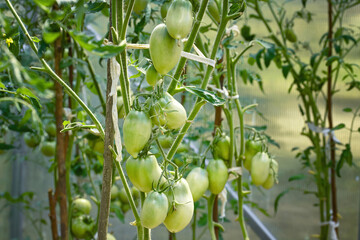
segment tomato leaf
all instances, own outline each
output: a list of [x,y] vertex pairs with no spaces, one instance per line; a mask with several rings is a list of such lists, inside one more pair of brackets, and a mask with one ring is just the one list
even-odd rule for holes
[[6,87],[0,80],[0,88],[6,89]]
[[274,211],[275,215],[276,215],[278,208],[279,202],[282,197],[290,191],[290,189],[287,189],[285,190],[278,195],[275,200],[274,205]]
[[225,99],[223,99],[218,96],[213,92],[208,90],[201,89],[194,86],[185,86],[184,88],[189,92],[201,98],[215,106],[220,106],[224,104],[225,103]]
[[345,147],[346,148],[342,151],[339,162],[337,164],[336,168],[336,172],[339,177],[341,177],[340,172],[340,171],[343,166],[345,162],[350,166],[352,166],[353,162],[353,156],[351,150],[351,148],[349,144],[346,144]]
[[288,179],[289,182],[294,181],[305,179],[305,175],[303,174],[300,174],[292,176]]
[[7,144],[3,143],[0,143],[0,150],[8,150],[14,148],[14,146],[12,145]]

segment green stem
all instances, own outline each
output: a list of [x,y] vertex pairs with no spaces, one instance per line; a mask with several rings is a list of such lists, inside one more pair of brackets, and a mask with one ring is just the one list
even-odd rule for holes
[[192,240],[196,240],[196,234],[197,218],[197,209],[195,206],[194,211],[193,217],[192,230]]
[[[144,240],[150,240],[151,238],[151,233],[150,235],[151,231],[150,233],[151,230],[147,228],[143,227],[144,235]],[[145,194],[144,192],[140,192],[141,207],[143,207],[144,202],[146,198]]]
[[106,105],[103,94],[101,90],[100,85],[96,79],[96,77],[94,69],[89,59],[87,55],[85,58],[86,63],[88,64],[88,68],[96,90],[103,110],[104,115],[106,112]]
[[208,199],[208,207],[207,205],[208,211],[207,219],[208,221],[208,227],[210,232],[211,240],[216,240],[215,230],[213,220],[212,218],[213,214],[213,208],[214,202],[216,195],[212,194],[211,195]]
[[99,199],[99,194],[95,185],[92,178],[91,173],[91,169],[90,169],[88,161],[84,152],[85,151],[81,151],[83,160],[84,162],[86,171],[89,178],[90,183],[93,189],[96,200],[99,201],[100,197]]

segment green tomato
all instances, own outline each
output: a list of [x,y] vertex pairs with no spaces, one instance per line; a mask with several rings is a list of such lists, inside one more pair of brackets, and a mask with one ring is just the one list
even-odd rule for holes
[[263,184],[262,186],[266,189],[271,189],[276,181],[278,172],[278,164],[276,160],[272,159],[271,158],[270,170],[269,174],[266,180]]
[[27,146],[31,148],[34,148],[38,146],[39,145],[41,140],[39,136],[36,134],[31,133],[27,132],[24,136],[24,140]]
[[156,83],[161,79],[161,75],[158,73],[153,65],[152,65],[147,69],[145,77],[147,82],[150,86],[155,86]]
[[161,10],[161,15],[162,19],[165,19],[169,8],[171,4],[171,1],[167,1],[162,5]]
[[141,217],[140,215],[142,226],[143,226],[149,229],[152,229],[163,223],[167,215],[168,207],[168,200],[165,194],[164,193],[160,193],[153,191],[151,191],[147,196],[142,207],[141,213]]
[[111,200],[115,200],[118,196],[119,194],[119,190],[117,186],[115,185],[114,184],[111,188]]
[[295,43],[297,41],[297,37],[293,30],[288,28],[286,29],[285,30],[285,36],[287,40],[293,43]]
[[251,174],[252,182],[257,186],[264,184],[267,179],[270,172],[270,159],[267,153],[263,152],[259,152],[252,158],[251,169]]
[[[132,157],[129,158],[126,163],[126,170],[129,178],[133,185],[141,191],[146,193],[151,191],[153,187],[156,187],[161,175],[162,171],[154,155],[148,155],[136,159]],[[163,178],[160,180],[163,181]]]
[[115,212],[115,210],[120,210],[122,205],[121,201],[117,200],[113,200],[115,201],[111,201],[110,206],[110,208],[111,212]]
[[140,198],[140,192],[134,185],[131,189],[131,193],[135,201],[136,200]]
[[168,93],[164,93],[166,94],[156,102],[152,107],[150,112],[152,121],[154,124],[164,126],[169,129],[178,129],[183,126],[187,119],[186,111],[184,107],[175,99]]
[[144,147],[150,138],[152,131],[152,123],[150,119],[146,113],[141,111],[132,110],[126,117],[123,126],[123,130],[124,142],[126,150],[135,158],[137,157],[139,153]]
[[207,164],[207,169],[209,181],[209,188],[212,194],[218,194],[223,190],[228,179],[228,169],[223,160],[219,159],[213,159],[215,160],[210,160],[208,166]]
[[222,136],[214,143],[214,147],[213,152],[214,158],[219,158],[225,161],[229,161],[230,155],[230,138],[227,136]]
[[195,167],[197,168],[192,169],[186,178],[192,194],[194,202],[199,200],[203,195],[205,193],[209,186],[208,172],[200,167]]
[[169,201],[169,207],[168,214],[164,222],[164,224],[169,231],[173,233],[179,232],[185,228],[190,222],[192,218],[194,210],[194,204],[193,199],[189,185],[185,179],[181,178],[179,181],[175,182],[172,188],[170,187],[166,193]]
[[93,147],[92,145],[93,150],[101,154],[104,154],[104,142],[101,140],[97,140],[96,142],[95,140]]
[[72,219],[71,229],[72,233],[76,238],[81,239],[89,239],[93,237],[93,230],[95,226],[95,222],[90,218],[92,217],[83,215]]
[[131,207],[130,206],[129,204],[122,204],[121,207],[121,209],[124,214],[129,211]]
[[177,158],[174,158],[173,161],[178,167],[182,167],[184,164],[184,163],[181,159]]
[[107,232],[107,236],[106,239],[109,240],[116,240],[116,239],[112,234],[108,233]]
[[48,134],[49,136],[54,137],[56,136],[56,127],[55,123],[48,123],[47,125],[46,123],[45,130]]
[[189,150],[189,145],[182,143],[181,142],[178,148],[177,147],[176,153],[181,153],[190,151]]
[[133,10],[136,14],[141,15],[141,14],[147,6],[147,5],[149,1],[150,0],[135,0],[134,6]]
[[51,157],[55,155],[55,148],[56,146],[54,141],[46,141],[44,142],[43,142],[41,147],[40,149],[43,155],[49,157]]
[[251,171],[251,165],[252,159],[256,154],[262,150],[262,142],[259,140],[252,140],[248,139],[245,144],[245,157],[244,166],[247,170]]
[[161,135],[158,138],[158,140],[162,148],[168,149],[173,145],[171,144],[175,141],[174,140],[171,136]]
[[90,201],[84,198],[76,198],[72,203],[72,211],[73,217],[81,215],[86,215],[90,214],[91,209],[91,205]]
[[216,0],[210,0],[208,4],[208,8],[207,6],[210,16],[218,23],[220,23],[221,20],[220,11],[216,2],[214,1]]
[[178,41],[174,39],[170,36],[168,32],[165,24],[158,24],[154,29],[151,34],[150,39],[150,53],[153,64],[158,73],[162,75],[166,74],[173,69],[178,62],[181,56],[181,52],[183,48],[182,41]]
[[181,39],[186,37],[190,32],[192,27],[193,21],[192,8],[192,4],[187,0],[174,0],[170,6],[167,13],[166,18],[166,27],[171,37],[175,39]]

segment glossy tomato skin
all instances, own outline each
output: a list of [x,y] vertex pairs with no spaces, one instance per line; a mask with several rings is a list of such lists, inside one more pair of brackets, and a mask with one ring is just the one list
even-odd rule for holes
[[215,160],[210,160],[208,166],[207,164],[207,169],[209,181],[209,186],[210,192],[214,194],[218,194],[223,190],[228,179],[228,169],[226,165],[223,160],[219,159],[213,159]]
[[156,83],[161,79],[161,75],[158,73],[153,65],[152,65],[147,69],[145,77],[147,82],[150,86],[155,86]]
[[245,143],[245,157],[244,166],[247,170],[251,171],[251,165],[252,159],[256,154],[262,150],[262,142],[259,140],[252,140],[248,139]]
[[166,20],[166,26],[169,33],[172,38],[177,39],[181,39],[186,37],[190,32],[192,27],[193,21],[192,8],[192,4],[187,0],[174,0],[170,6],[167,13]]
[[160,193],[153,191],[151,191],[147,196],[142,207],[141,212],[141,217],[140,215],[142,226],[143,226],[149,229],[152,229],[163,223],[167,215],[168,207],[168,200],[165,194],[164,193]]
[[24,140],[27,146],[31,148],[33,148],[37,147],[40,143],[41,139],[40,138],[37,134],[27,132],[24,136]]
[[139,153],[144,147],[150,138],[152,130],[152,123],[148,115],[145,112],[133,110],[126,116],[123,126],[123,130],[124,142],[126,150],[135,158],[137,157]]
[[[148,156],[141,157],[136,159],[132,157],[129,158],[126,163],[126,170],[129,178],[133,185],[141,191],[147,193],[151,191],[153,187],[156,187],[161,175],[162,171],[154,155],[146,155]],[[163,178],[160,180],[163,182]]]
[[214,158],[219,158],[225,161],[229,161],[230,155],[230,138],[227,136],[222,136],[215,142],[214,147]]
[[181,52],[183,48],[182,41],[178,41],[174,39],[170,36],[168,32],[165,24],[158,24],[154,29],[151,34],[150,39],[150,53],[153,64],[155,68],[159,74],[164,75],[173,69],[178,62],[181,56]]
[[55,155],[55,148],[56,146],[54,141],[47,141],[43,142],[41,147],[40,149],[43,155],[48,156],[46,157],[51,157]]
[[146,8],[149,1],[150,0],[135,0],[133,11],[137,14],[140,15],[144,10]]
[[166,94],[156,102],[153,106],[151,110],[151,118],[153,123],[157,125],[162,125],[169,129],[178,129],[183,126],[187,119],[186,109],[175,99],[168,93],[164,93]]
[[185,179],[182,178],[174,184],[172,189],[173,191],[172,193],[170,187],[166,194],[169,201],[169,208],[167,216],[164,222],[164,224],[169,231],[173,233],[179,232],[185,228],[190,222],[192,218],[194,210],[194,204],[193,199],[189,185]]
[[276,181],[276,177],[278,173],[278,164],[276,160],[275,159],[271,159],[270,171],[268,176],[266,180],[262,185],[265,189],[269,189],[273,187],[273,186]]
[[257,186],[264,184],[268,177],[270,170],[270,159],[267,153],[263,152],[259,152],[252,158],[251,169],[251,176],[253,184]]
[[195,167],[197,168],[192,169],[186,178],[192,194],[194,202],[198,201],[203,195],[205,193],[209,186],[208,172],[200,167]]
[[88,216],[83,215],[72,219],[71,230],[71,231],[76,238],[81,239],[85,239],[85,238],[89,239],[93,237],[93,233],[94,223],[92,219]]
[[72,216],[86,215],[90,214],[91,209],[91,205],[90,201],[84,198],[76,198],[72,203]]

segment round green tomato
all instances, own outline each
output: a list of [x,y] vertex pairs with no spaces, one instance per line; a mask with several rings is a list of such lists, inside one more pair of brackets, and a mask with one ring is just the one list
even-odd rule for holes
[[208,172],[200,167],[195,167],[197,168],[192,169],[186,178],[192,194],[194,202],[199,200],[203,195],[205,193],[209,186]]
[[221,20],[220,11],[216,2],[214,1],[216,0],[210,0],[208,6],[208,10],[211,17],[218,23],[220,23]]
[[136,200],[140,198],[140,192],[134,185],[131,189],[131,193],[135,201]]
[[119,194],[119,190],[117,186],[115,185],[114,184],[111,188],[111,200],[115,200],[118,196]]
[[287,40],[293,43],[295,43],[297,41],[297,37],[293,30],[288,28],[285,30],[285,36]]
[[102,140],[99,140],[95,141],[95,142],[92,148],[93,148],[93,150],[101,154],[104,154],[104,142]]
[[90,201],[84,198],[76,198],[72,203],[72,208],[73,218],[74,216],[85,215],[83,214],[87,215],[90,214],[91,209],[91,205]]
[[169,207],[168,214],[164,222],[164,224],[169,231],[173,233],[179,232],[185,228],[190,222],[192,218],[194,210],[194,204],[193,199],[189,185],[185,179],[181,178],[180,180],[175,183],[171,189],[170,187],[166,193],[169,203]]
[[47,132],[49,136],[54,137],[56,136],[56,127],[55,123],[48,123],[45,127],[45,131]]
[[150,138],[152,131],[152,123],[150,119],[146,113],[141,111],[132,110],[126,117],[123,126],[123,130],[124,142],[126,150],[135,158],[137,157],[139,153],[144,147]]
[[72,219],[71,229],[72,233],[76,238],[81,239],[89,239],[93,237],[93,229],[95,226],[94,221],[90,218],[92,217],[83,215]]
[[55,155],[55,142],[53,141],[44,141],[40,149],[43,155],[49,157],[51,157]]
[[126,193],[125,188],[121,188],[121,190],[120,190],[118,195],[120,200],[123,204],[127,204],[129,203]]
[[169,8],[171,4],[171,1],[167,1],[162,5],[161,10],[161,15],[162,19],[165,19]]
[[188,152],[189,150],[189,145],[182,143],[181,142],[178,148],[177,147],[176,153]]
[[228,169],[223,160],[219,159],[213,159],[215,160],[210,160],[208,166],[207,164],[207,169],[209,181],[209,188],[212,194],[218,194],[223,190],[228,179]]
[[227,136],[221,136],[214,144],[214,150],[213,148],[214,158],[219,158],[225,161],[229,161],[230,155],[230,138]]
[[164,93],[166,94],[156,102],[153,106],[151,110],[151,118],[154,124],[164,126],[169,129],[178,129],[183,126],[187,119],[186,111],[184,107],[175,99],[168,93]]
[[31,148],[35,148],[36,147],[40,144],[40,140],[41,140],[39,136],[36,134],[31,133],[27,132],[24,136],[24,140],[27,146]]
[[112,234],[108,233],[107,234],[106,239],[109,240],[116,240],[116,239]]
[[[150,155],[142,157],[136,159],[132,157],[129,158],[126,163],[126,170],[129,178],[133,185],[141,191],[146,193],[151,191],[153,187],[156,187],[161,175],[162,171],[154,155]],[[163,179],[160,180],[163,181]]]
[[111,201],[110,206],[110,208],[111,212],[115,212],[116,210],[120,210],[122,205],[121,201],[117,200],[113,200],[115,201]]
[[252,159],[256,154],[262,150],[262,142],[259,140],[252,140],[248,139],[245,144],[245,157],[244,166],[247,170],[251,171],[251,165]]
[[150,39],[150,53],[153,64],[155,68],[159,74],[164,75],[173,69],[178,62],[181,56],[181,52],[183,48],[182,41],[178,41],[174,39],[170,36],[168,32],[165,24],[158,24],[154,29],[151,34]]
[[276,181],[278,172],[278,164],[276,160],[272,159],[271,160],[270,171],[268,176],[266,180],[263,184],[262,186],[266,189],[271,189]]
[[168,200],[165,194],[164,193],[160,193],[153,191],[151,191],[147,196],[142,207],[141,212],[141,217],[140,215],[142,226],[143,226],[149,229],[152,229],[163,223],[167,215],[168,207]]
[[137,14],[140,15],[145,8],[146,8],[149,1],[150,0],[135,0],[133,11]]
[[251,169],[251,174],[252,182],[257,186],[264,184],[267,179],[270,172],[270,159],[267,153],[263,152],[259,152],[252,158]]
[[177,158],[174,158],[173,162],[179,167],[183,166],[184,164],[184,163],[181,159]]
[[147,69],[145,77],[147,82],[150,86],[155,86],[156,83],[161,79],[161,75],[158,73],[153,65],[152,65]]
[[170,6],[167,13],[166,18],[166,27],[171,37],[175,39],[181,39],[186,37],[190,32],[192,27],[193,21],[192,8],[192,4],[187,0],[174,0]]
[[128,211],[129,211],[131,207],[130,206],[129,204],[122,204],[121,207],[121,209],[124,214]]

